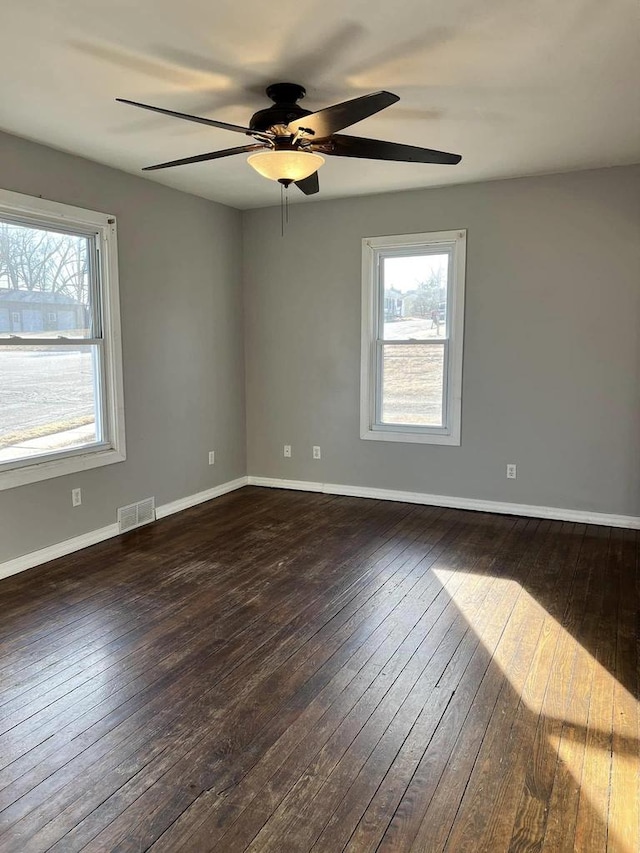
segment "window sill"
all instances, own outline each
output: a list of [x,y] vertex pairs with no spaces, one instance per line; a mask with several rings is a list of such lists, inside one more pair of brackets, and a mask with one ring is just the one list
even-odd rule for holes
[[91,451],[86,453],[66,456],[58,459],[26,464],[21,467],[10,469],[0,473],[0,491],[15,487],[66,475],[93,468],[125,461],[126,453],[112,448],[107,450]]
[[408,443],[415,443],[439,445],[461,446],[460,434],[454,434],[382,430],[376,430],[368,429],[361,432],[360,438],[366,440]]

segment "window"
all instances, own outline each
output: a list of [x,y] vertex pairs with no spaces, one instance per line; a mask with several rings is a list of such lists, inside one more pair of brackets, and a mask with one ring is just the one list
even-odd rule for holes
[[0,489],[124,460],[125,450],[117,268],[116,226],[114,218],[107,215],[0,190]]
[[363,239],[363,254],[361,413],[361,439],[460,445],[465,253],[466,231],[451,231]]

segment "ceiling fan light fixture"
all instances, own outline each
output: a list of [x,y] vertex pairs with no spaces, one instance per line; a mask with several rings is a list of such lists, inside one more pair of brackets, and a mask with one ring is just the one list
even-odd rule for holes
[[267,151],[256,153],[248,157],[247,161],[251,167],[261,175],[271,180],[278,181],[297,182],[309,177],[321,167],[325,161],[323,157],[314,153],[296,150],[289,151]]

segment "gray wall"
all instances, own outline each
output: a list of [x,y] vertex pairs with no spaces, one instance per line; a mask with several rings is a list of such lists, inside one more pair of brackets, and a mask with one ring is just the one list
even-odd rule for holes
[[[126,415],[127,458],[126,462],[0,492],[0,562],[115,522],[117,507],[154,494],[159,505],[246,474],[241,268],[241,216],[239,212],[82,159],[0,133],[0,187],[117,215]],[[82,487],[83,505],[72,510],[71,488]],[[216,465],[208,467],[208,450],[216,450]]]
[[[640,167],[625,167],[300,205],[292,208],[286,236],[281,239],[279,209],[263,209],[244,213],[244,268],[249,472],[254,475],[394,489],[640,516]],[[361,237],[468,228],[466,325],[461,448],[362,441],[359,437]],[[518,463],[518,480],[506,481],[505,463]],[[311,460],[312,444],[322,445],[322,461]],[[282,445],[293,444],[293,459],[283,459]]]
[[[281,238],[278,208],[240,212],[12,136],[0,134],[0,187],[115,214],[118,218],[128,460],[119,464],[0,492],[0,562],[114,522],[117,507],[153,494],[161,504],[235,478],[249,472],[258,475],[640,515],[640,167],[627,167],[294,206],[285,238]],[[468,228],[467,290],[462,442],[460,448],[366,442],[359,439],[360,237],[455,228]],[[80,485],[84,505],[72,510],[69,491]],[[506,481],[505,463],[518,463],[518,480]],[[322,461],[311,460],[311,445],[322,445]],[[293,459],[283,459],[282,444],[293,444]],[[209,449],[216,449],[216,466],[206,465]],[[244,260],[244,328],[240,270]],[[245,357],[248,432],[245,440]]]

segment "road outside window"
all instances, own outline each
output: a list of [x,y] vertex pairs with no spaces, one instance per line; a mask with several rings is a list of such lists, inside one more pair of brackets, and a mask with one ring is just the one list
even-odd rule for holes
[[108,216],[0,191],[0,488],[123,459],[123,420],[114,218]]

